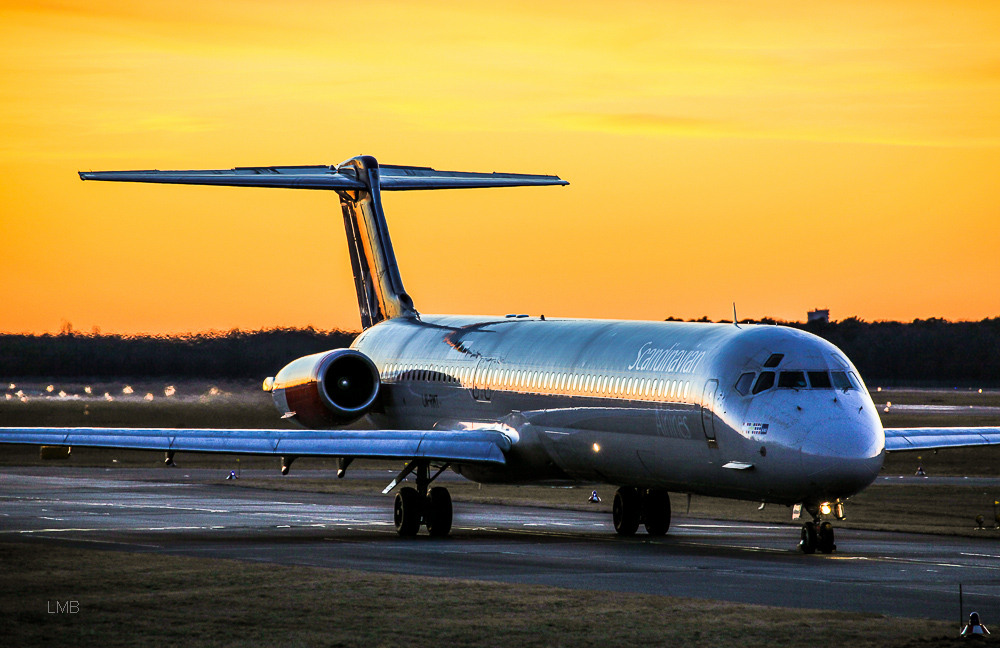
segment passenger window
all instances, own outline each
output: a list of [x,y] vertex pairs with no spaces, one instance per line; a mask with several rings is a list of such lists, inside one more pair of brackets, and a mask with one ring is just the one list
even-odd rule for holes
[[778,366],[782,360],[785,354],[774,353],[764,362],[763,366],[767,368],[773,368]]
[[848,390],[852,388],[852,385],[847,376],[846,372],[840,371],[834,371],[832,374],[832,384],[837,389]]
[[735,386],[736,391],[741,395],[748,395],[755,376],[751,371],[750,373],[743,373],[739,378]]
[[774,382],[775,376],[774,372],[762,372],[759,376],[753,388],[752,393],[755,395],[769,389],[774,386]]
[[832,385],[829,374],[824,371],[810,371],[812,372],[807,372],[810,385],[815,389],[832,389]]
[[807,386],[804,373],[800,371],[784,371],[779,374],[778,385],[779,388],[790,388],[797,389],[804,388]]

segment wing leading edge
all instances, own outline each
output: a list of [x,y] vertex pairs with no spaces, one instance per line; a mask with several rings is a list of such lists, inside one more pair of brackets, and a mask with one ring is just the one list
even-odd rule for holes
[[[246,167],[223,170],[181,170],[167,171],[153,170],[78,172],[82,180],[247,187],[261,187],[345,191],[367,190],[367,185],[357,177],[356,169],[346,164],[341,165]],[[379,188],[384,191],[505,187],[560,185],[570,184],[557,176],[524,174],[441,171],[426,167],[378,165]]]
[[888,428],[884,430],[886,452],[892,452],[910,450],[933,450],[938,449],[1000,444],[1000,427],[956,427],[952,428]]
[[505,451],[511,448],[511,440],[501,432],[486,430],[463,431],[427,430],[320,430],[316,431],[237,429],[99,428],[9,428],[0,428],[0,443],[132,449],[164,451],[224,453],[290,456],[324,456],[370,458],[411,459],[417,458],[460,463],[505,464]]

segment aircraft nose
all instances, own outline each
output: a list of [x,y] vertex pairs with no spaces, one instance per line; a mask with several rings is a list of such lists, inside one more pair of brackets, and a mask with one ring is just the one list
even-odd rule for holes
[[873,482],[876,478],[884,460],[884,433],[876,415],[872,413],[856,417],[832,416],[811,430],[803,441],[801,448],[801,459],[803,472],[810,485],[820,490],[829,499],[853,495]]

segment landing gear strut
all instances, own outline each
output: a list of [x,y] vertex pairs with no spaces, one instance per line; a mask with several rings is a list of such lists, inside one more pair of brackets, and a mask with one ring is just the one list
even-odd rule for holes
[[406,467],[397,479],[390,484],[390,488],[407,476],[410,472],[417,471],[416,487],[403,487],[396,495],[393,512],[394,526],[401,537],[412,537],[418,534],[421,524],[425,525],[430,535],[437,537],[448,535],[452,527],[453,511],[450,494],[444,486],[430,488],[430,484],[447,468],[447,463],[431,477],[429,463],[412,461]]
[[631,487],[621,487],[616,491],[612,511],[615,530],[619,535],[630,536],[636,533],[641,522],[644,526],[648,534],[654,536],[664,536],[669,529],[671,518],[671,509],[668,491],[649,489],[638,489]]
[[808,511],[813,515],[814,521],[807,522],[802,526],[799,548],[804,554],[814,554],[817,550],[821,553],[826,554],[833,553],[836,549],[834,528],[831,522],[822,520],[822,516],[818,511],[814,512]]

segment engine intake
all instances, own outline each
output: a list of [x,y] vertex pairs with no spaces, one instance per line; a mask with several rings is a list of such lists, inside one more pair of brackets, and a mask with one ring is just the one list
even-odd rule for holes
[[353,349],[339,349],[300,358],[287,365],[272,379],[265,380],[265,390],[269,385],[275,405],[285,418],[292,417],[304,427],[318,429],[347,424],[360,418],[372,408],[378,397],[380,385],[379,373],[373,362],[365,355]]

